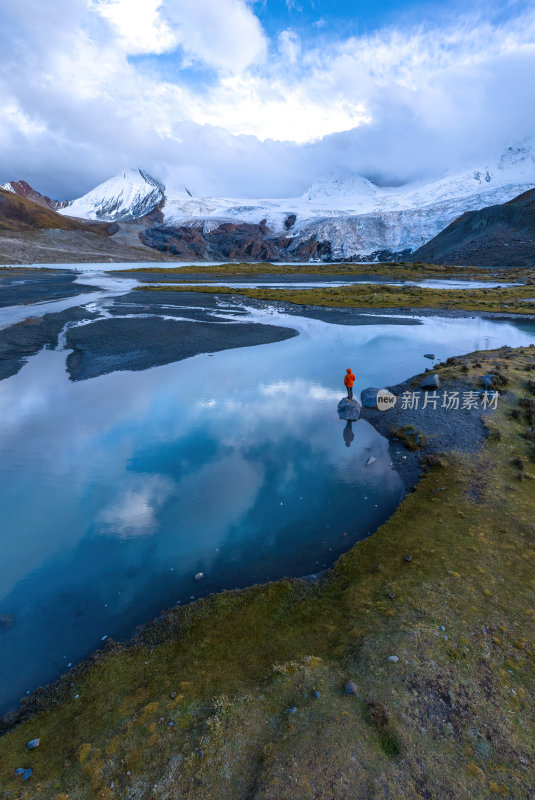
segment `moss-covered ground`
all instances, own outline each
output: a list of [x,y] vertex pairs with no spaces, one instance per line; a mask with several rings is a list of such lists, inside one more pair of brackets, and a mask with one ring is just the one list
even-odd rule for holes
[[[357,800],[423,800],[503,798],[529,800],[535,786],[535,613],[532,605],[535,587],[535,382],[535,351],[535,347],[475,354],[465,371],[450,363],[437,368],[443,380],[453,376],[475,387],[482,372],[498,371],[506,380],[495,417],[487,421],[490,434],[479,454],[469,458],[453,452],[435,460],[386,525],[342,556],[322,582],[282,581],[236,593],[223,593],[167,614],[147,629],[142,640],[127,648],[109,646],[87,670],[74,671],[59,702],[0,737],[0,797],[57,800],[96,798],[198,798],[202,800],[332,799]],[[34,773],[26,783],[14,776],[15,767],[31,767]],[[351,680],[358,686],[355,694],[344,694],[344,685]],[[41,745],[28,753],[26,742],[40,736]]]
[[[338,287],[293,289],[216,287],[208,285],[196,285],[194,292],[238,295],[270,302],[280,301],[303,305],[387,309],[432,308],[449,311],[457,310],[531,314],[535,313],[535,287],[531,285],[466,289],[440,289],[411,286],[391,286],[372,283],[368,284],[356,284]],[[137,288],[144,291],[193,291],[191,286],[145,284]]]
[[133,268],[125,271],[136,273],[165,273],[170,281],[174,278],[181,280],[184,275],[193,274],[221,277],[225,275],[230,276],[257,277],[261,275],[280,275],[300,277],[307,275],[324,276],[373,275],[407,280],[448,278],[467,279],[471,277],[481,280],[495,281],[496,279],[506,281],[535,280],[535,270],[527,268],[482,268],[429,264],[422,262],[383,262],[370,264],[362,263],[321,263],[301,265],[264,262],[241,262],[239,263],[213,264],[207,266],[191,264],[179,267],[173,266],[147,268],[143,267]]

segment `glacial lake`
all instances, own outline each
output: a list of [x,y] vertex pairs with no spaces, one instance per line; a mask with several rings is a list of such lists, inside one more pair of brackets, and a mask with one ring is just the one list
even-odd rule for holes
[[[224,588],[241,587],[285,576],[303,576],[321,572],[354,543],[372,533],[392,514],[404,493],[401,478],[391,466],[387,441],[362,419],[349,432],[335,410],[343,393],[341,383],[346,367],[352,367],[357,377],[356,394],[365,386],[394,384],[432,365],[423,353],[434,353],[439,360],[476,349],[535,343],[535,324],[474,318],[408,317],[352,317],[352,324],[334,324],[266,308],[250,308],[249,320],[295,328],[299,335],[286,341],[207,354],[137,372],[122,371],[72,383],[65,370],[66,350],[44,350],[31,357],[18,374],[0,382],[0,512],[1,516],[0,613],[13,622],[0,628],[0,713],[14,707],[24,694],[53,679],[100,646],[107,637],[124,638],[163,609]],[[233,324],[222,305],[223,324]],[[91,297],[93,307],[102,299]]]

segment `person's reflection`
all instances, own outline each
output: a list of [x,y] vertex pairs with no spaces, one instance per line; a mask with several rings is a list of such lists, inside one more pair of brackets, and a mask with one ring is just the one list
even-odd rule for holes
[[353,422],[348,420],[344,429],[343,430],[343,437],[346,447],[351,447],[350,446],[354,439],[354,433],[352,427]]

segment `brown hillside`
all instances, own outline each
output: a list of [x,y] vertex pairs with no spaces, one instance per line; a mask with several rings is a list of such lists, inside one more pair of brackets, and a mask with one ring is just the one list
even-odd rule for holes
[[65,217],[31,200],[8,191],[0,190],[0,231],[10,231],[17,232],[50,229],[72,230],[96,233],[105,236],[113,234],[118,228],[116,224],[92,222],[87,222],[69,217]]
[[476,211],[468,212],[460,216],[435,237],[415,252],[410,258],[424,261],[449,265],[455,264],[497,267],[504,266],[532,266],[535,258],[535,189],[531,189],[503,204],[490,206]]

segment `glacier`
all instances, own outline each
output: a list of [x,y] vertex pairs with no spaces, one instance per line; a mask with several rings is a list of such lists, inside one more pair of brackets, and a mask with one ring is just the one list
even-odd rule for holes
[[264,225],[272,235],[283,236],[290,240],[289,253],[300,243],[313,239],[330,244],[330,259],[373,259],[377,253],[401,254],[413,251],[427,242],[463,213],[510,200],[535,185],[535,142],[530,140],[506,149],[494,163],[476,165],[429,179],[416,181],[400,186],[381,186],[361,175],[350,173],[332,174],[326,180],[313,182],[301,196],[295,198],[261,199],[197,196],[184,186],[165,185],[142,170],[129,169],[101,184],[84,196],[59,209],[59,213],[90,219],[116,221],[138,219],[155,210],[160,212],[159,223],[167,228],[190,227],[201,228],[205,234],[226,223]]

